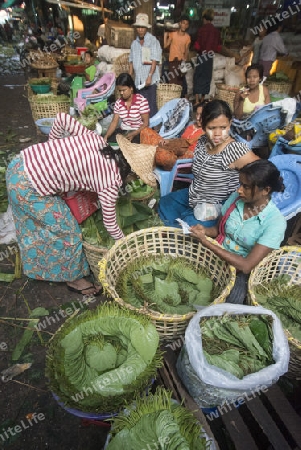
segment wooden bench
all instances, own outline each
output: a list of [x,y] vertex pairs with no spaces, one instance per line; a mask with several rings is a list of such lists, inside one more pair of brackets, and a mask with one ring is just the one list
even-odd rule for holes
[[263,393],[252,398],[238,408],[229,405],[223,409],[218,418],[211,414],[204,415],[187,391],[176,372],[176,362],[178,353],[166,345],[163,349],[165,353],[164,358],[164,366],[159,372],[157,382],[173,392],[173,397],[180,402],[184,401],[184,405],[191,411],[203,426],[208,436],[215,440],[216,448],[220,450],[296,450],[301,449],[301,418],[293,408],[278,385],[273,385]]

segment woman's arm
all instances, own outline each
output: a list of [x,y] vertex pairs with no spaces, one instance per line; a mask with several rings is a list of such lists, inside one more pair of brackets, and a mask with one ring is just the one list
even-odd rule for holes
[[235,267],[238,270],[248,275],[256,265],[266,256],[274,249],[259,244],[255,244],[248,256],[244,257],[233,253],[226,250],[222,247],[218,245],[216,241],[209,240],[204,233],[198,233],[197,236],[192,233],[203,245],[213,251],[219,257]]
[[265,86],[263,86],[264,99],[265,103],[265,104],[269,104],[271,101],[269,91],[267,87]]
[[53,123],[49,136],[49,140],[65,138],[65,137],[72,136],[94,133],[94,131],[92,131],[87,128],[78,121],[68,114],[66,113],[58,113],[54,122]]
[[146,114],[141,114],[141,118],[143,123],[142,124],[137,130],[134,130],[128,133],[126,137],[131,141],[135,135],[136,136],[139,135],[141,131],[149,126],[149,115],[148,113]]
[[102,192],[98,193],[98,197],[101,205],[104,225],[111,236],[116,240],[125,237],[117,222],[116,211],[116,203],[118,196],[119,190],[119,186],[111,186]]
[[251,150],[248,152],[240,158],[235,161],[229,166],[230,168],[238,170],[240,169],[246,165],[256,160],[261,159],[256,155]]
[[115,113],[113,117],[112,121],[109,127],[105,136],[104,135],[104,140],[107,141],[109,137],[113,134],[116,129],[118,125],[119,119],[119,115]]
[[240,121],[243,115],[243,108],[244,98],[241,97],[241,93],[239,92],[237,92],[234,99],[234,116]]

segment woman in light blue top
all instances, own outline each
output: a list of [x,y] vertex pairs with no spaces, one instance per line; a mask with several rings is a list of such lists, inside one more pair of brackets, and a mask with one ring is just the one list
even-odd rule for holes
[[[252,269],[266,256],[273,250],[279,248],[283,240],[287,222],[271,199],[271,193],[276,192],[282,192],[284,188],[280,173],[274,164],[267,160],[256,160],[240,169],[239,177],[240,185],[236,193],[232,194],[224,204],[221,211],[221,218],[217,226],[206,228],[201,225],[192,226],[190,230],[192,235],[202,242],[202,244],[212,250],[215,254],[235,267],[237,271],[237,282],[226,301],[233,303],[243,303],[247,290],[247,280]],[[223,246],[217,246],[215,242],[208,240],[207,236],[214,238]]]

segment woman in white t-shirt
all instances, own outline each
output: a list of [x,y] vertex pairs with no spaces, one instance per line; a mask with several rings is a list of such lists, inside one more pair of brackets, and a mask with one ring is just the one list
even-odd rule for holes
[[114,108],[114,115],[111,123],[104,138],[107,141],[116,142],[116,135],[121,134],[126,135],[127,139],[135,143],[140,143],[140,132],[149,125],[149,116],[150,110],[148,100],[140,94],[138,93],[132,77],[127,73],[122,73],[117,77],[116,82],[117,89],[121,96],[115,103]]

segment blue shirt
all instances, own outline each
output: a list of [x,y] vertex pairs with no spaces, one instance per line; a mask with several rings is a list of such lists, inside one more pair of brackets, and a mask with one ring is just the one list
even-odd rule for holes
[[[257,215],[244,220],[243,218],[244,204],[243,200],[237,200],[235,208],[230,215],[226,222],[225,229],[226,236],[223,243],[223,247],[230,252],[243,256],[247,256],[251,251],[255,244],[259,244],[272,249],[278,249],[283,240],[287,224],[285,219],[271,199],[267,206]],[[229,207],[238,196],[237,192],[234,192],[222,206],[221,214],[224,215]]]
[[[156,60],[160,64],[162,55],[162,50],[159,42],[156,37],[151,34],[147,32],[144,37],[144,42],[142,46],[138,37],[132,42],[130,52],[129,61],[133,63],[133,66],[135,74],[135,85],[138,86],[145,83],[150,71],[151,65],[149,64],[142,64],[142,47],[146,47],[150,49],[150,61]],[[152,76],[151,84],[157,83],[160,79],[159,68],[157,63],[155,71]]]

